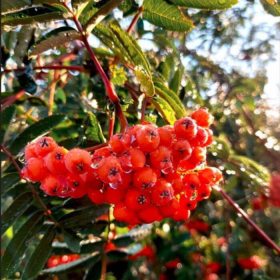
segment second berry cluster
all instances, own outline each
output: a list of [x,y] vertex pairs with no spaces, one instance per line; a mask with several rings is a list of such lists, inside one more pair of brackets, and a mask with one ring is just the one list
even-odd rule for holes
[[183,117],[175,122],[174,126],[167,126],[159,127],[148,122],[133,126],[124,133],[118,133],[112,136],[107,146],[96,150],[92,155],[87,151],[77,148],[68,151],[59,145],[50,137],[42,137],[37,142],[29,144],[25,150],[26,165],[23,171],[23,177],[35,181],[41,181],[41,188],[47,195],[78,198],[87,195],[96,204],[106,203],[114,204],[114,216],[117,220],[131,224],[151,223],[166,218],[172,218],[178,222],[189,218],[191,210],[195,209],[198,202],[209,197],[213,185],[218,183],[222,179],[222,175],[219,169],[206,166],[206,147],[211,144],[213,140],[212,133],[209,127],[213,120],[207,109],[202,108],[192,113],[191,117]]

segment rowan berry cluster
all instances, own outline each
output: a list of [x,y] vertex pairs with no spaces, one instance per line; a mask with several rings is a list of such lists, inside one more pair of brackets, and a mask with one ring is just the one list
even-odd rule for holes
[[55,266],[66,264],[75,260],[79,259],[79,255],[77,254],[72,254],[70,255],[64,255],[60,256],[54,255],[49,258],[47,262],[47,268],[48,268],[57,267]]
[[213,120],[207,109],[196,110],[190,117],[183,117],[175,122],[174,126],[164,126],[159,128],[155,125],[148,122],[133,126],[124,133],[117,133],[110,139],[108,147],[100,148],[91,155],[87,151],[76,148],[69,151],[57,145],[52,138],[44,137],[26,147],[25,156],[27,163],[23,171],[24,177],[34,181],[42,181],[41,188],[45,193],[62,197],[70,196],[76,198],[81,197],[87,194],[92,201],[97,204],[106,203],[114,204],[114,215],[117,220],[131,224],[151,223],[166,218],[172,218],[177,221],[182,221],[188,219],[190,215],[190,211],[196,208],[198,202],[209,197],[213,185],[218,183],[222,178],[220,170],[206,165],[206,147],[211,144],[213,140],[212,133],[209,127]]

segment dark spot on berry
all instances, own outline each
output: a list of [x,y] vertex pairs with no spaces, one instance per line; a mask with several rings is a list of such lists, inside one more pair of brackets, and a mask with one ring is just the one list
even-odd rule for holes
[[167,191],[163,191],[159,196],[164,199],[164,198],[168,198],[170,195],[171,194]]
[[151,187],[152,183],[151,185],[151,182],[145,182],[147,183],[143,183],[142,187],[143,189],[147,189],[147,188]]
[[42,148],[46,146],[47,147],[50,145],[47,143],[47,139],[43,139],[43,140],[39,142]]
[[163,163],[167,163],[171,160],[167,157],[166,157],[162,160]]
[[140,204],[144,204],[146,201],[147,200],[145,196],[143,195],[141,195],[137,197],[137,202]]
[[76,165],[76,166],[79,171],[83,171],[84,167],[83,163],[80,163]]
[[53,195],[54,194],[58,192],[57,191],[58,187],[54,187],[52,190]]
[[155,132],[151,130],[152,131],[148,131],[147,133],[150,138],[157,137],[158,136],[156,132],[155,134]]
[[189,126],[193,126],[191,121],[189,120],[185,120],[187,121],[184,121],[180,124],[186,127],[184,128],[187,129],[188,129]]
[[181,154],[184,154],[185,150],[186,149],[181,148],[177,151]]
[[55,159],[60,160],[62,159],[62,153],[57,152],[55,156]]
[[197,189],[196,188],[194,184],[190,184],[190,188],[193,190]]
[[123,137],[123,135],[121,134],[120,135],[119,133],[118,138],[120,141]]
[[74,187],[79,187],[80,185],[81,184],[77,181],[73,181],[72,183]]
[[116,176],[119,172],[116,167],[112,167],[114,168],[110,168],[109,176]]
[[128,156],[130,155],[128,151],[125,151],[123,154],[123,155]]

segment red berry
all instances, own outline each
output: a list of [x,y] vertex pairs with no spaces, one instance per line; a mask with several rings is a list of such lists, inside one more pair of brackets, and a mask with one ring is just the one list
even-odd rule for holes
[[27,145],[25,149],[25,160],[27,160],[34,157],[37,157],[37,155],[35,151],[35,149],[36,143],[31,143]]
[[172,187],[170,183],[164,179],[159,179],[155,185],[152,192],[152,200],[155,205],[161,206],[170,205],[174,195],[174,192]]
[[202,146],[207,142],[208,138],[208,134],[206,130],[207,129],[202,128],[198,126],[197,129],[197,133],[195,137],[194,138],[189,140],[191,146],[193,147],[198,146]]
[[113,152],[118,153],[122,152],[122,151],[130,146],[131,140],[131,136],[128,134],[116,133],[118,134],[113,135],[110,140],[109,142],[109,146],[110,146]]
[[71,150],[66,154],[65,159],[65,163],[66,167],[70,172],[78,174],[82,174],[86,172],[90,169],[91,161],[91,156],[87,151],[77,148]]
[[161,215],[165,218],[171,218],[178,210],[180,206],[179,201],[175,198],[173,198],[170,205],[166,206],[160,206],[159,209]]
[[181,140],[174,143],[173,142],[172,149],[172,153],[175,160],[176,161],[184,160],[188,159],[191,155],[192,151],[191,147],[188,141],[186,140]]
[[125,198],[125,202],[129,210],[134,211],[139,211],[149,206],[151,201],[150,200],[150,195],[135,188],[132,188],[127,191]]
[[[171,126],[164,126],[159,128],[158,127],[158,132],[160,139],[160,146],[170,147],[172,143],[173,139],[172,131],[169,127]],[[174,131],[173,127],[172,128]]]
[[128,209],[125,202],[121,201],[123,202],[120,202],[116,205],[115,205],[114,209],[113,214],[116,220],[121,221],[119,222],[133,223],[136,221],[136,217],[134,212]]
[[45,163],[50,172],[53,172],[51,173],[62,175],[67,173],[67,170],[65,164],[65,155],[67,154],[67,150],[65,148],[61,147],[57,147],[45,157]]
[[213,140],[213,135],[212,130],[211,130],[207,128],[205,128],[205,130],[207,134],[208,135],[207,140],[203,145],[200,146],[202,147],[206,147],[212,144]]
[[198,195],[197,200],[200,201],[204,199],[207,199],[210,195],[212,190],[211,186],[207,185],[201,184],[198,191]]
[[36,151],[37,156],[44,157],[49,153],[54,150],[54,149],[58,147],[58,144],[52,139],[54,138],[48,137],[40,137],[36,142],[35,149],[35,153]]
[[216,168],[207,167],[199,171],[199,179],[202,184],[212,184],[216,182]]
[[[65,184],[63,184],[63,179],[60,177],[59,176],[50,174],[42,181],[40,188],[47,194],[51,196],[57,196],[62,193],[62,190]],[[67,196],[67,194],[64,195]]]
[[157,175],[155,171],[151,168],[147,167],[143,167],[143,168],[135,172],[133,178],[133,183],[134,187],[141,189],[150,191],[153,187],[157,180]]
[[142,126],[136,133],[136,139],[137,143],[141,149],[142,150],[146,152],[151,152],[155,150],[159,146],[160,140],[160,139],[157,128],[153,126],[149,125],[145,125],[147,126]]
[[180,199],[180,205],[184,208],[188,210],[192,210],[196,208],[197,204],[196,196],[193,200],[189,195],[185,194],[181,194]]
[[123,200],[125,196],[125,192],[122,190],[118,189],[114,189],[108,186],[105,191],[104,194],[105,194],[105,198],[106,202],[110,203],[111,204],[116,204]]
[[40,158],[30,158],[27,162],[24,169],[22,171],[24,179],[25,178],[27,178],[31,180],[32,181],[41,181],[47,176],[49,172],[46,166],[45,167],[44,159]]
[[85,173],[80,175],[83,181],[86,186],[94,189],[98,189],[101,188],[102,183],[100,179],[97,176],[94,169],[92,168],[91,168]]
[[196,135],[197,131],[197,127],[196,122],[192,119],[188,117],[182,117],[174,123],[174,127],[177,137],[189,140],[190,139],[191,139]]
[[122,176],[122,181],[118,187],[118,189],[123,190],[125,190],[129,188],[130,187],[132,187],[133,178],[132,176],[132,172],[130,173],[123,173]]
[[82,177],[77,174],[73,173],[68,173],[66,180],[68,186],[72,191],[71,196],[74,198],[79,198],[85,196],[87,193],[87,187],[84,182],[82,178]]
[[117,157],[113,156],[109,156],[111,157],[107,157],[98,168],[97,170],[97,174],[101,180],[105,183],[117,185],[122,183],[122,175],[123,173],[120,162]]
[[213,123],[214,117],[209,113],[207,108],[201,108],[192,113],[191,118],[195,120],[197,124],[198,125],[202,127],[208,127]]
[[190,216],[190,211],[185,208],[184,208],[180,206],[180,207],[177,212],[173,215],[173,219],[176,221],[183,221],[187,220]]
[[114,154],[110,148],[108,147],[103,147],[105,148],[101,148],[95,151],[92,157],[92,165],[94,169],[97,169],[100,165],[102,163],[103,159],[108,157]]
[[136,148],[130,148],[123,152],[119,159],[121,163],[122,167],[125,172],[129,172],[132,170],[134,171],[139,169],[145,166],[146,161],[146,157],[145,155],[140,149]]
[[182,192],[183,190],[183,181],[181,177],[181,175],[176,172],[171,172],[164,176],[164,177],[167,181],[171,183],[172,186],[174,191],[174,195],[176,195]]
[[171,152],[167,147],[161,146],[156,150],[154,151],[150,154],[150,162],[152,167],[156,169],[158,169],[165,174],[166,174],[172,171],[173,167],[171,155]]
[[94,189],[90,188],[88,190],[88,195],[91,201],[96,204],[101,204],[105,203],[105,195],[102,190],[98,189]]
[[47,264],[47,268],[50,268],[58,266],[60,263],[60,257],[58,256],[54,256],[56,255],[52,256],[48,259]]
[[160,221],[162,220],[162,216],[160,214],[158,207],[152,205],[139,212],[138,215],[139,220],[147,224],[152,223],[156,221]]

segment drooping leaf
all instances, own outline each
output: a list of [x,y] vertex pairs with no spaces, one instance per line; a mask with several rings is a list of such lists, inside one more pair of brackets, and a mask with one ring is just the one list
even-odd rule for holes
[[2,111],[2,115],[1,132],[1,142],[2,144],[5,140],[5,137],[9,129],[10,125],[11,124],[13,119],[15,116],[16,110],[16,106],[13,105],[6,108],[6,109]]
[[6,25],[10,26],[27,25],[38,23],[40,23],[49,22],[55,20],[64,19],[68,15],[58,10],[54,11],[49,8],[43,7],[31,7],[33,8],[28,8],[23,10],[12,13],[7,14],[3,16],[1,21],[4,27]]
[[10,226],[18,219],[31,204],[33,200],[33,196],[31,192],[26,192],[15,199],[14,201],[6,211],[2,214],[1,228],[1,234],[3,235]]
[[179,93],[179,91],[181,84],[182,79],[184,70],[184,67],[183,66],[179,66],[175,72],[173,77],[170,82],[170,85],[169,86],[171,90],[177,94]]
[[95,254],[95,255],[82,258],[78,259],[66,264],[61,265],[48,269],[43,270],[42,272],[45,274],[54,274],[67,273],[77,271],[79,271],[92,265],[97,262],[100,258],[100,256],[99,254]]
[[106,213],[109,210],[110,206],[106,204],[102,204],[100,205],[94,205],[90,207],[81,209],[81,210],[74,211],[70,213],[65,215],[59,219],[60,224],[64,227],[69,228],[78,227],[91,222],[95,219]]
[[7,277],[13,273],[16,269],[23,255],[28,247],[27,241],[36,234],[42,225],[44,217],[43,212],[39,211],[41,212],[36,212],[33,216],[29,218],[25,224],[19,229],[10,242],[4,253],[2,260],[2,264],[1,271],[2,277]]
[[277,17],[280,16],[280,4],[278,0],[278,4],[276,1],[264,0],[260,0],[261,3],[266,12],[272,15]]
[[46,231],[43,237],[39,242],[31,256],[28,261],[22,275],[22,280],[28,280],[35,279],[37,276],[41,271],[45,264],[48,259],[52,249],[51,245],[56,233],[55,228],[54,226],[50,226]]
[[171,90],[166,87],[163,83],[155,82],[155,84],[154,82],[156,94],[158,95],[168,103],[172,108],[176,114],[177,117],[179,118],[185,115],[186,113],[183,105],[181,101],[177,95]]
[[186,32],[192,29],[193,25],[192,21],[186,18],[182,13],[178,7],[165,0],[144,0],[143,5],[144,10],[143,13],[143,18],[155,25],[163,28],[166,30],[177,31],[182,32]]
[[66,117],[65,115],[57,114],[58,115],[53,115],[45,118],[33,124],[26,128],[23,132],[18,135],[12,143],[10,148],[10,152],[14,155],[17,155],[27,144],[29,142],[42,135],[46,133],[50,130],[55,127],[65,119]]
[[120,236],[116,238],[113,241],[112,239],[113,244],[117,247],[126,247],[131,244],[135,241],[132,236],[128,235],[123,235],[125,236]]
[[19,183],[21,179],[19,173],[17,172],[13,172],[15,173],[11,173],[4,175],[1,179],[1,193],[2,195],[8,191]]
[[89,34],[93,30],[95,26],[99,23],[115,8],[123,1],[121,0],[111,0],[101,7],[87,22],[84,27],[85,32]]
[[112,261],[119,261],[119,260],[127,258],[128,255],[126,251],[122,250],[111,250],[106,253],[107,258]]
[[94,265],[89,268],[84,277],[83,280],[99,280],[101,278],[102,266],[102,261],[99,261],[94,264]]
[[163,99],[160,97],[153,97],[151,100],[151,101],[154,105],[165,121],[169,124],[173,125],[176,120],[177,120],[173,109],[172,108],[168,103],[168,102]]
[[234,5],[238,3],[238,0],[170,0],[173,4],[184,7],[201,9],[212,10],[222,10],[230,8]]
[[79,238],[75,232],[70,229],[63,229],[63,234],[65,243],[66,243],[71,251],[75,253],[79,253],[80,251],[80,243],[81,239]]
[[100,125],[96,117],[93,113],[89,113],[84,123],[85,130],[84,135],[86,136],[87,140],[96,141],[94,142],[102,143],[106,142],[106,140],[102,132],[101,126]]
[[30,56],[35,56],[43,52],[54,48],[63,46],[66,43],[68,43],[75,40],[80,40],[81,38],[81,34],[76,31],[75,29],[68,27],[60,27],[48,33],[39,40],[32,48],[30,54]]

